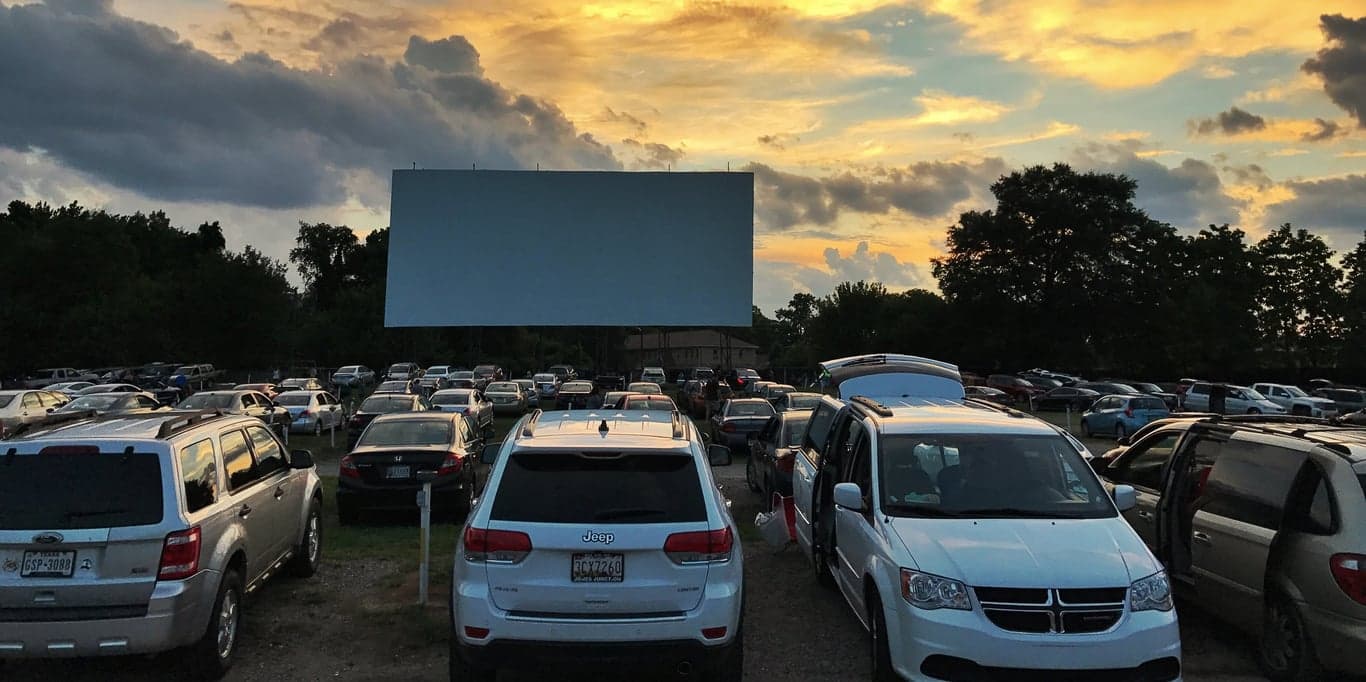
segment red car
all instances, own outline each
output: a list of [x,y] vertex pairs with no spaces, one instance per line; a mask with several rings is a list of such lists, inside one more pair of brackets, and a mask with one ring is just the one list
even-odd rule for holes
[[1010,395],[1017,400],[1027,401],[1030,396],[1042,392],[1037,386],[1018,376],[1002,374],[995,374],[988,377],[987,386],[998,389]]

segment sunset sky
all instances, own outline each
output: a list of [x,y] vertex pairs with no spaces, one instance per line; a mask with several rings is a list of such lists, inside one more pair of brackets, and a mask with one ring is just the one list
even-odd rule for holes
[[1067,162],[1079,168],[1123,172],[1139,181],[1139,205],[1184,231],[1226,221],[1259,236],[1268,225],[1289,221],[1320,233],[1341,251],[1361,240],[1366,223],[1366,0],[1299,2],[1252,0],[958,0],[787,2],[364,1],[54,0],[41,7],[0,0],[0,200],[71,202],[119,211],[164,209],[179,226],[220,219],[233,248],[249,243],[283,260],[301,220],[345,223],[362,233],[388,224],[389,171],[394,168],[499,168],[744,169],[756,172],[755,301],[770,313],[799,289],[826,294],[842,279],[878,279],[893,289],[933,285],[928,263],[942,248],[945,229],[963,209],[990,206],[988,186],[1000,175],[1028,164]]

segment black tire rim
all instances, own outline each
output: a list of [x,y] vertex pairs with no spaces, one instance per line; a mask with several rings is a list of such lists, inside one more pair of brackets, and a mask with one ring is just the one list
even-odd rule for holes
[[240,601],[236,587],[230,587],[225,591],[221,601],[218,616],[218,625],[216,635],[216,652],[219,660],[227,660],[233,652],[240,614],[239,605]]
[[1274,672],[1281,674],[1288,674],[1297,661],[1301,659],[1303,647],[1303,638],[1298,622],[1285,605],[1277,603],[1268,604],[1262,648],[1264,658],[1269,668]]

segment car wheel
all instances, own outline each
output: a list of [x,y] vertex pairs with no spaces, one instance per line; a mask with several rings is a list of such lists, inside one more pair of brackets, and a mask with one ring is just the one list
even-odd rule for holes
[[754,453],[752,451],[747,459],[745,475],[748,488],[753,492],[760,492],[760,487],[756,481],[757,473],[754,469],[755,459]]
[[310,503],[303,534],[299,545],[295,547],[294,556],[289,565],[290,574],[298,578],[308,578],[315,574],[320,564],[322,541],[322,530],[320,504],[318,500],[314,499]]
[[867,606],[869,614],[870,634],[871,673],[870,678],[873,682],[898,682],[899,678],[891,663],[890,644],[887,637],[885,617],[879,597],[874,591],[867,600]]
[[1116,440],[1124,438],[1126,435],[1126,428],[1122,422],[1116,422],[1115,432],[1115,436]]
[[1262,639],[1258,658],[1263,671],[1267,677],[1275,682],[1305,682],[1321,678],[1321,670],[1302,616],[1291,600],[1282,595],[1270,594],[1266,604]]
[[1257,415],[1261,414],[1261,409],[1255,408],[1249,408],[1247,414],[1252,415]]
[[349,503],[344,503],[339,500],[337,504],[337,508],[339,524],[344,526],[355,525],[359,520],[360,514],[359,510]]
[[315,421],[315,425],[313,431],[313,436],[317,437],[321,436],[322,431],[321,420]]
[[496,682],[496,671],[476,667],[465,661],[459,652],[459,646],[453,631],[450,636],[449,649],[449,682]]
[[206,630],[200,640],[193,647],[191,660],[202,678],[215,680],[223,677],[231,667],[234,659],[241,616],[241,605],[243,593],[241,574],[235,569],[223,574]]

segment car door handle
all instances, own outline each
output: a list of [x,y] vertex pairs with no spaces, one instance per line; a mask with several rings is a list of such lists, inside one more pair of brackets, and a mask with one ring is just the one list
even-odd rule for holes
[[252,512],[252,508],[244,503],[238,510],[238,516],[244,519],[248,517]]
[[1193,541],[1208,546],[1212,546],[1212,541],[1209,535],[1202,532],[1197,531],[1192,534]]
[[281,499],[285,494],[285,486],[278,486],[275,490],[274,495],[275,499]]

